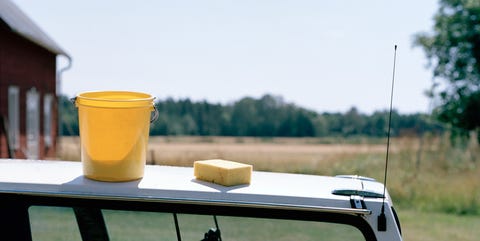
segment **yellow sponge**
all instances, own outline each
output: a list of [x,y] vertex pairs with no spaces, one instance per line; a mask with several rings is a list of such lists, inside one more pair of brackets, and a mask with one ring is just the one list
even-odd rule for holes
[[194,176],[198,179],[226,186],[231,186],[243,184],[249,184],[251,180],[251,175],[253,167],[250,165],[236,162],[217,159],[211,160],[194,161]]

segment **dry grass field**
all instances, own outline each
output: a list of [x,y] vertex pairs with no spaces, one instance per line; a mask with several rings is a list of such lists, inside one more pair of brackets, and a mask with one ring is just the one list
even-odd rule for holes
[[[343,160],[350,160],[360,155],[374,155],[385,156],[385,144],[355,143],[325,144],[314,138],[270,138],[266,139],[243,137],[239,138],[229,137],[150,137],[147,158],[147,164],[182,166],[193,166],[193,162],[197,160],[212,159],[218,158],[247,163],[254,165],[255,170],[265,171],[322,173],[322,168]],[[59,159],[80,161],[80,143],[78,137],[62,137],[60,143]],[[393,151],[396,151],[394,146]]]
[[156,140],[159,139],[154,137],[150,145],[149,162],[156,164],[167,165],[171,165],[192,166],[195,160],[210,159],[223,159],[252,164],[256,170],[266,171],[289,172],[317,172],[323,167],[328,164],[332,164],[343,159],[348,159],[361,154],[374,153],[382,153],[385,148],[379,145],[371,145],[363,144],[359,145],[349,144],[338,145],[328,144],[295,143],[281,142],[263,142],[245,141],[240,143],[224,142],[203,143],[199,142],[182,143],[176,142],[163,142]]
[[[475,240],[480,234],[479,229],[466,229],[472,225],[480,225],[480,147],[473,142],[454,148],[450,146],[447,137],[438,137],[426,136],[422,138],[395,138],[391,140],[390,160],[387,186],[402,218],[406,240]],[[253,164],[255,170],[327,175],[348,174],[367,176],[383,181],[385,161],[386,140],[362,138],[352,139],[286,138],[182,137],[150,137],[147,158],[148,164],[184,166],[192,166],[194,161],[199,160],[218,158]],[[80,147],[78,137],[67,137],[60,140],[59,159],[76,161],[80,160]]]

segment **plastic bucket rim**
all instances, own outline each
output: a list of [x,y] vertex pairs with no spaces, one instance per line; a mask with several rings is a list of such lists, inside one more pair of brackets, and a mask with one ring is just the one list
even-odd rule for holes
[[[147,107],[151,107],[153,112],[155,105],[154,101],[155,97],[149,94],[143,92],[125,91],[90,91],[77,94],[75,98],[72,98],[72,102],[78,107],[83,106],[95,107],[116,108],[130,108]],[[122,96],[131,96],[127,98],[120,98],[110,97],[115,95]]]
[[[88,92],[83,92],[76,95],[76,100],[81,99],[82,99],[90,101],[98,101],[117,102],[126,102],[147,101],[152,101],[156,98],[155,97],[149,94],[143,92],[125,91],[86,91]],[[88,97],[83,95],[96,94],[100,94],[102,93],[108,93],[123,94],[142,95],[147,96],[149,97],[141,98],[120,99],[98,98],[100,97]]]

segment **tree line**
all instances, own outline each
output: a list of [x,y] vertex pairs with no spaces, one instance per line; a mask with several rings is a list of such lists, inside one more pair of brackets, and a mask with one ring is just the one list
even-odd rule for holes
[[[206,101],[193,101],[187,98],[177,100],[170,98],[154,102],[159,113],[158,119],[151,126],[150,135],[189,135],[212,136],[244,136],[267,137],[292,137],[363,136],[382,137],[386,135],[388,120],[388,111],[377,111],[369,115],[361,113],[354,107],[344,113],[338,112],[334,113],[328,112],[320,113],[297,106],[292,103],[285,102],[282,97],[267,94],[257,99],[250,97],[245,97],[230,104],[210,103]],[[444,132],[442,126],[430,120],[430,116],[422,113],[408,114],[401,114],[394,110],[392,114],[392,136],[407,135],[418,135],[425,132]],[[67,97],[60,96],[59,112],[60,118],[61,135],[79,135],[77,110]]]

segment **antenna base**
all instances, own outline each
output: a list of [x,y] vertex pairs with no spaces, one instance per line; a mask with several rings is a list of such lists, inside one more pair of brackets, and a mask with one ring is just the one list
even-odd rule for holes
[[387,222],[385,214],[382,212],[377,218],[377,226],[378,224],[377,229],[378,231],[385,232],[387,229]]

